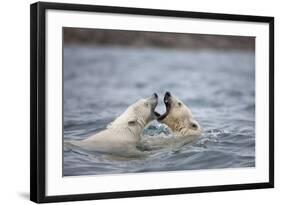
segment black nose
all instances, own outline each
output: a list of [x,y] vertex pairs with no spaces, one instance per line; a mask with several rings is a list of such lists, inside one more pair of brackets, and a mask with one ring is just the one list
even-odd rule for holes
[[156,98],[158,98],[158,95],[155,93],[152,95]]
[[169,93],[168,90],[165,94],[165,96],[170,97],[171,97],[170,91]]

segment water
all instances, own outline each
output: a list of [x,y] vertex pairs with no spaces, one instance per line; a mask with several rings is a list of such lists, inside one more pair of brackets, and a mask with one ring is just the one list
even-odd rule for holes
[[[205,50],[191,51],[181,50],[164,50],[152,48],[134,48],[102,47],[70,45],[64,47],[64,140],[76,140],[83,139],[104,129],[106,125],[118,116],[131,104],[141,98],[149,96],[155,92],[159,94],[159,103],[156,110],[162,114],[165,110],[162,98],[167,90],[181,99],[184,103],[190,107],[194,115],[204,130],[204,134],[192,143],[171,143],[163,148],[149,151],[143,151],[144,155],[133,158],[120,158],[82,150],[75,148],[70,149],[65,147],[63,172],[65,176],[126,173],[161,171],[188,170],[230,168],[255,167],[255,56],[253,52],[237,50],[229,51]],[[164,143],[172,136],[166,126],[153,121],[144,131],[143,138],[144,144],[154,140]]]

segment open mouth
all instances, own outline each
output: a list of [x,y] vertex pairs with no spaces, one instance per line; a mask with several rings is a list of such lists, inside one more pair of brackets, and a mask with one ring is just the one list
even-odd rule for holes
[[155,109],[158,103],[158,96],[155,92],[152,97],[153,99],[154,97],[155,101],[153,108],[152,106],[152,111],[154,115],[156,118],[157,120],[159,116],[160,118],[160,114],[159,113],[155,111]]
[[166,112],[162,115],[160,115],[157,119],[158,121],[162,121],[169,113],[171,106],[171,96],[170,92],[166,92],[164,98],[164,103],[166,108]]
[[156,116],[156,120],[157,119],[161,116],[158,112],[154,110],[154,115]]

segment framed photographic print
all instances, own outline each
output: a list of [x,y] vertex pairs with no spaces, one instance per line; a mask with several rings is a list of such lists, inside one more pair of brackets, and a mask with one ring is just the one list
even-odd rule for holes
[[32,201],[40,203],[45,202],[71,201],[190,193],[264,188],[272,188],[274,184],[274,17],[222,14],[165,10],[40,2],[31,5],[31,140],[30,197]]

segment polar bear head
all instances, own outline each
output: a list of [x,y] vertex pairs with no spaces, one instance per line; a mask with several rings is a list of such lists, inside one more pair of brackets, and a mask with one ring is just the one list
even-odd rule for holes
[[128,127],[132,130],[138,132],[142,131],[143,128],[151,121],[158,118],[160,116],[156,111],[155,113],[155,109],[158,103],[158,97],[156,93],[155,92],[152,96],[144,99],[141,99],[136,102],[128,107],[123,114],[122,114],[112,122],[109,126],[110,127],[120,128],[123,127]]
[[184,103],[174,96],[173,96],[168,92],[167,91],[164,98],[164,102],[166,107],[166,112],[158,118],[158,121],[167,125],[175,134],[175,135],[184,136],[190,136],[199,135],[202,133],[202,129],[199,124],[194,118],[191,111]]

